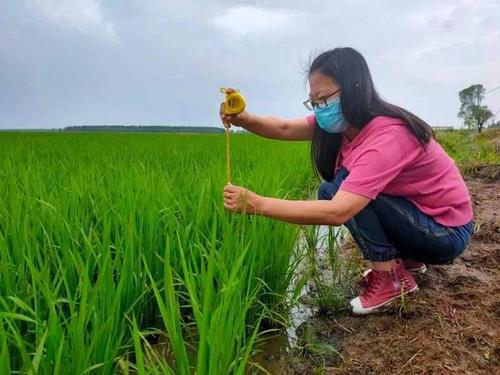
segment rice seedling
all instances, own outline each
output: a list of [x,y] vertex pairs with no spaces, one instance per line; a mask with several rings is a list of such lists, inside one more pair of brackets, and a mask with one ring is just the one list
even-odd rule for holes
[[[294,274],[294,245],[298,232],[297,226],[258,217],[229,214],[222,205],[222,189],[225,182],[225,144],[223,135],[171,134],[1,133],[0,139],[0,371],[49,374],[82,373],[109,373],[242,374],[250,370],[248,362],[263,321],[271,322],[286,314],[286,293]],[[308,161],[307,144],[273,142],[246,135],[232,136],[232,180],[265,195],[301,199],[313,179]],[[161,330],[169,355],[159,354],[150,342]]]
[[360,273],[361,267],[361,263],[359,255],[353,251],[348,254],[341,254],[341,248],[345,241],[345,228],[338,228],[322,226],[320,227],[311,226],[303,228],[306,245],[306,250],[308,261],[308,272],[314,287],[314,299],[320,313],[334,314],[345,311],[348,305],[348,301],[353,295],[353,281]]

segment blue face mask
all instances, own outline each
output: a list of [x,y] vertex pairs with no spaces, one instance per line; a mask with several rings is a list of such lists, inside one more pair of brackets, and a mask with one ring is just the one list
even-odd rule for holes
[[314,110],[315,117],[317,121],[319,126],[324,130],[330,133],[342,133],[346,129],[348,125],[342,113],[340,102],[340,98],[337,98],[332,101],[324,108],[315,107]]

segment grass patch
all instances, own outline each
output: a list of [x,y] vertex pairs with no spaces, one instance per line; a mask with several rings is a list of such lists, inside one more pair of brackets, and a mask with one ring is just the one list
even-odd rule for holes
[[500,129],[487,129],[480,134],[468,131],[438,132],[437,139],[446,151],[456,162],[462,173],[466,176],[472,176],[476,175],[482,171],[484,176],[494,180],[499,177],[500,163]]

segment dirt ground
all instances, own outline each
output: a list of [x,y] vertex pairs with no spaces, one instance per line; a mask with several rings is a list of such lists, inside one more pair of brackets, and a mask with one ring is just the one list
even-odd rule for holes
[[317,316],[308,321],[309,329],[313,328],[317,340],[322,343],[331,344],[339,351],[339,355],[311,356],[298,356],[288,361],[284,373],[289,374],[500,374],[500,279],[499,275],[500,253],[500,182],[477,177],[467,181],[474,204],[477,229],[469,248],[450,266],[431,266],[426,274],[418,277],[419,292],[407,297],[404,306],[399,305],[386,312],[364,317],[355,317],[348,315],[333,317]]

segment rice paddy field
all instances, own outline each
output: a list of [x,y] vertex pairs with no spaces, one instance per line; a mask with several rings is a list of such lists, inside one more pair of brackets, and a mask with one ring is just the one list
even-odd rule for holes
[[[450,269],[431,269],[419,296],[405,307],[362,319],[349,316],[346,306],[360,280],[363,265],[351,240],[339,247],[336,237],[343,232],[328,230],[327,244],[320,253],[317,244],[321,243],[316,226],[299,227],[263,217],[232,214],[224,209],[222,191],[226,181],[225,134],[12,132],[0,132],[0,374],[196,374],[205,375],[271,373],[312,374],[337,373],[401,372],[401,357],[409,358],[405,372],[454,373],[491,373],[488,328],[494,320],[496,301],[489,285],[496,285],[498,243],[497,202],[500,159],[499,130],[489,130],[481,134],[460,131],[438,132],[437,138],[465,175],[475,206],[477,231],[468,254]],[[263,139],[249,134],[232,134],[231,138],[232,182],[268,196],[290,199],[313,199],[319,182],[312,172],[308,142],[283,142]],[[301,330],[296,331],[296,350],[283,355],[279,342],[288,340],[283,328],[291,324],[294,312],[304,299],[307,315],[302,317]],[[447,336],[456,329],[457,318],[461,321],[460,339],[450,340]],[[461,316],[450,318],[443,306],[451,305]],[[469,347],[478,336],[487,346]],[[421,339],[408,341],[405,337],[422,334]],[[431,354],[419,357],[423,347]],[[405,344],[395,346],[395,337]],[[267,357],[257,354],[267,350]]]
[[[225,135],[122,133],[5,133],[0,133],[0,373],[83,374],[137,373],[208,374],[240,374],[253,372],[258,366],[252,364],[251,357],[262,332],[286,324],[288,318],[290,287],[300,255],[296,255],[297,226],[260,217],[231,214],[223,208],[222,190],[225,183]],[[317,183],[310,166],[307,143],[270,141],[248,135],[232,135],[232,182],[265,195],[293,199],[308,197]]]

